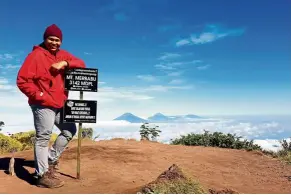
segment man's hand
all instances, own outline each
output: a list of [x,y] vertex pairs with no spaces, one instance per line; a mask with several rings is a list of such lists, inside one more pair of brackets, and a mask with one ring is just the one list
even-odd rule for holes
[[57,70],[59,70],[68,65],[69,64],[65,61],[60,61],[60,62],[52,64],[52,66],[51,67]]

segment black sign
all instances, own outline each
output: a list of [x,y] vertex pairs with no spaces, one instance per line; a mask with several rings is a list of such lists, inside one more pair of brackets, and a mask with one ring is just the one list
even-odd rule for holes
[[65,103],[64,107],[63,108],[63,121],[66,123],[96,123],[96,117],[97,105],[97,101],[79,100],[70,100],[68,99]]
[[75,91],[82,91],[93,92],[97,92],[98,76],[98,69],[86,68],[76,68],[72,69],[68,69],[65,73],[65,88],[66,90]]

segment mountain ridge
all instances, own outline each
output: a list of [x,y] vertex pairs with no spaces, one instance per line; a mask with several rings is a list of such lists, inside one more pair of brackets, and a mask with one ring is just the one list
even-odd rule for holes
[[184,122],[191,121],[197,119],[201,119],[204,118],[197,115],[192,114],[180,115],[166,115],[160,112],[153,114],[155,115],[150,116],[145,119],[133,114],[129,112],[127,112],[114,119],[112,120],[122,120],[133,123],[137,123],[154,122]]

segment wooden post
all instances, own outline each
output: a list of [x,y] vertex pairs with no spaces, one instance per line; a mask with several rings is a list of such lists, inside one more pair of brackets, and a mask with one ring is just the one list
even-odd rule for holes
[[[82,132],[82,123],[79,123],[78,137],[78,141],[77,156],[77,179],[80,179],[80,160],[81,148]],[[83,100],[83,91],[80,91],[80,100]]]

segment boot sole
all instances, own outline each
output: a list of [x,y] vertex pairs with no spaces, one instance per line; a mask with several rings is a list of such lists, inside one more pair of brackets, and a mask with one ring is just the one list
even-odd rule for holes
[[36,186],[40,188],[48,188],[52,189],[55,188],[59,188],[65,185],[64,184],[64,183],[54,186],[50,186],[42,185],[41,184],[37,185]]

